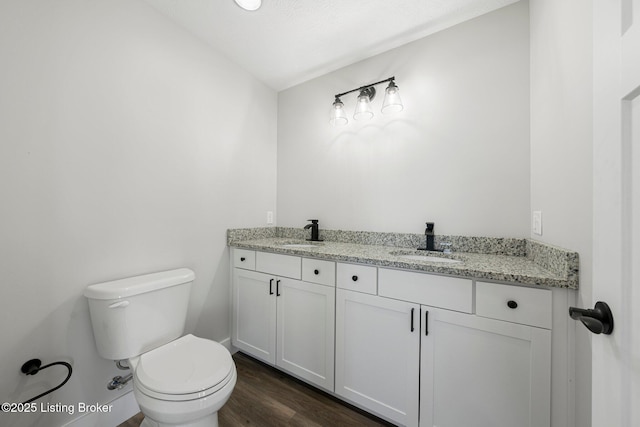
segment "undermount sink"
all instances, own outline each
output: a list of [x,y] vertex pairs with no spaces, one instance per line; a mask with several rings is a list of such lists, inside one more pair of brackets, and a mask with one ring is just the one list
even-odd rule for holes
[[462,261],[456,259],[444,258],[434,256],[422,255],[400,255],[401,258],[410,260],[421,261],[437,262],[448,263],[459,263]]
[[311,248],[320,246],[323,244],[315,243],[317,244],[309,243],[288,243],[284,244],[278,245],[283,248]]
[[426,254],[404,253],[399,253],[395,252],[390,254],[406,260],[417,261],[421,261],[443,263],[460,263],[463,261],[456,259],[443,257]]

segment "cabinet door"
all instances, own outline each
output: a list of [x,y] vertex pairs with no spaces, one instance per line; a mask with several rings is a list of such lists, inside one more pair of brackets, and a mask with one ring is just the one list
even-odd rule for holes
[[335,288],[327,286],[283,278],[278,278],[277,317],[277,359],[276,364],[289,372],[318,386],[330,391],[334,391],[334,331],[335,309]]
[[346,290],[338,289],[336,295],[336,393],[346,399],[399,425],[417,426],[418,422],[419,365],[419,305]]
[[544,329],[423,306],[421,316],[421,380],[420,427],[550,427],[550,389],[551,331]]
[[275,365],[276,337],[276,297],[275,293],[276,281],[275,277],[267,274],[235,268],[233,282],[233,310],[232,333],[232,344],[239,349],[257,358]]

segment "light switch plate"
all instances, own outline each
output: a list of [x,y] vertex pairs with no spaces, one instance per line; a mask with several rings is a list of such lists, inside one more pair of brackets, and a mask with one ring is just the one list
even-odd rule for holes
[[538,235],[542,235],[542,212],[540,211],[533,211],[532,220],[532,229],[534,234]]
[[273,212],[271,211],[267,211],[266,218],[267,225],[268,224],[273,224]]

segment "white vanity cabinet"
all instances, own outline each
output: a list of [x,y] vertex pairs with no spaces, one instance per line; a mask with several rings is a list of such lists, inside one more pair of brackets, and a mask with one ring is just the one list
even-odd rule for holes
[[337,288],[336,306],[336,394],[357,405],[400,425],[418,426],[419,382],[419,353],[420,349],[419,324],[420,305]]
[[[571,338],[565,309],[571,301],[566,289],[519,286],[427,273],[245,250],[235,248],[233,252],[233,305],[232,344],[239,349],[330,392],[340,398],[400,426],[423,427],[565,427],[571,425],[570,394],[571,373],[567,337]],[[551,376],[552,359],[555,367],[553,383]],[[553,385],[555,407],[551,399]]]
[[[320,275],[322,284],[299,280],[303,270],[300,257],[260,252],[255,252],[255,269],[264,271],[254,271],[244,268],[247,264],[236,263],[241,257],[234,253],[232,345],[246,353],[289,372],[317,386],[330,391],[334,390],[334,332],[335,310],[335,277],[330,281],[330,273]],[[313,272],[320,268],[312,263],[312,276],[318,276]],[[322,264],[322,271],[326,272],[332,265]],[[245,255],[245,263],[252,257]]]
[[551,334],[550,330],[451,311],[422,306],[421,315],[421,360],[420,427],[454,426],[495,427],[550,427],[550,394]]
[[378,296],[338,288],[336,302],[336,393],[351,402],[399,425],[427,427],[550,427],[551,299],[551,290],[480,282],[459,278],[392,269],[378,268]]

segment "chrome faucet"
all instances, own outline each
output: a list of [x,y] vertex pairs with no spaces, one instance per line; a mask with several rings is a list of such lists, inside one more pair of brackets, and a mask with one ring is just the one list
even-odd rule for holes
[[319,227],[318,222],[320,222],[316,219],[310,219],[307,221],[311,221],[311,224],[308,224],[304,226],[304,230],[311,228],[311,238],[306,240],[311,241],[322,241],[322,239],[319,239]]

